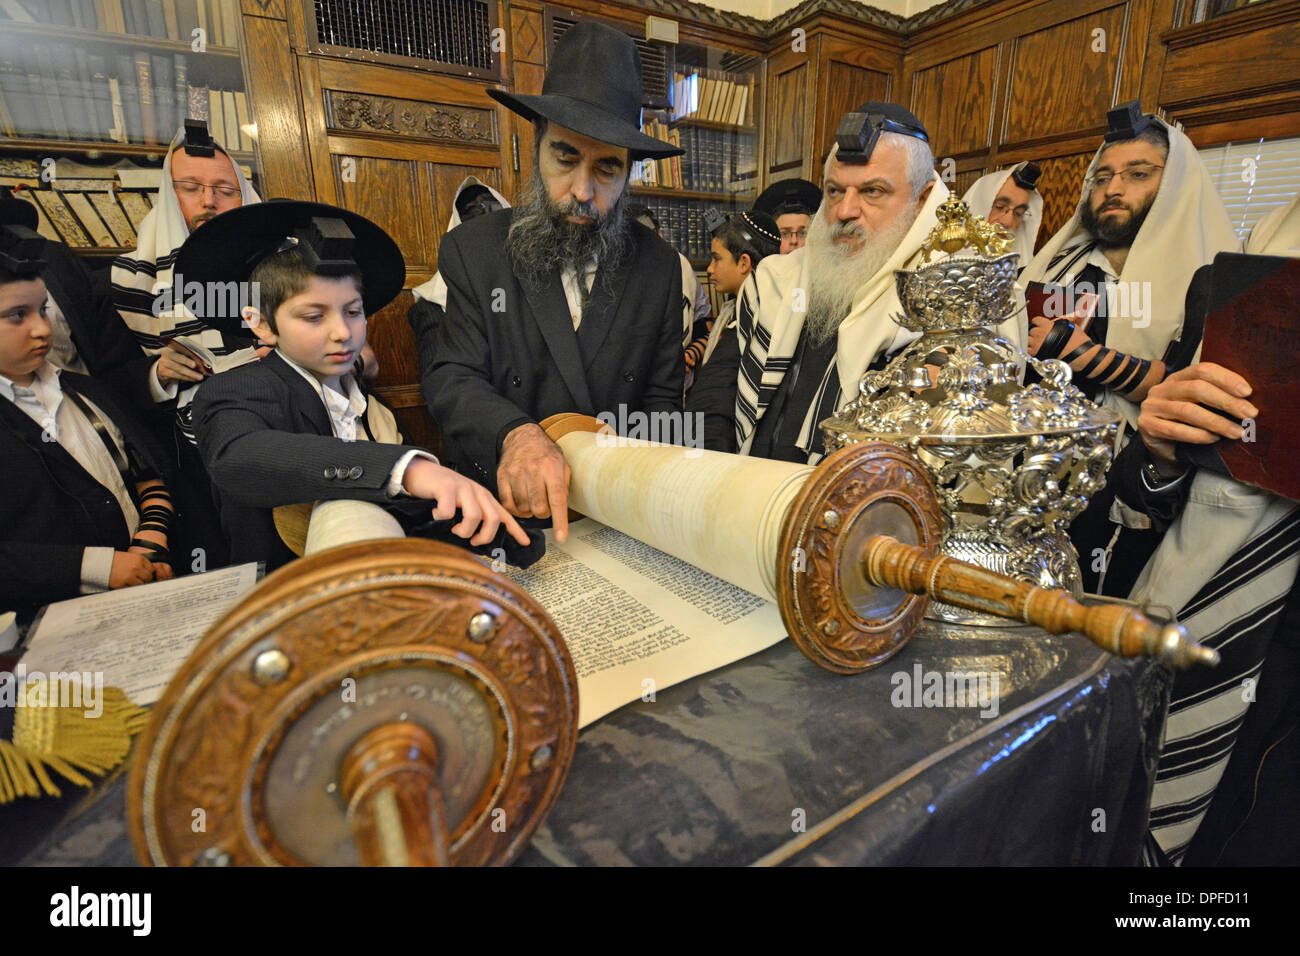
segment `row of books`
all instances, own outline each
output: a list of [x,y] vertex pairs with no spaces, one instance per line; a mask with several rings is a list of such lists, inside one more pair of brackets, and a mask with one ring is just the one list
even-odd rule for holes
[[712,204],[704,200],[684,200],[664,199],[652,196],[641,195],[635,198],[653,211],[660,224],[661,235],[666,241],[689,259],[697,263],[708,259],[712,242],[704,225],[705,212]]
[[687,118],[734,125],[753,126],[754,78],[706,68],[688,73],[675,71],[673,90],[674,118],[678,120]]
[[54,185],[42,183],[38,177],[10,174],[0,171],[0,185],[14,189],[15,198],[31,203],[37,211],[38,232],[47,238],[63,242],[73,248],[135,248],[141,223],[152,207],[151,200],[155,190],[118,188],[114,178],[78,178],[58,179]]
[[208,86],[189,83],[187,55],[138,52],[107,58],[67,44],[33,44],[20,56],[0,57],[0,132],[12,137],[66,139],[83,141],[151,144],[168,143],[186,118],[207,119],[218,115],[222,122],[212,124],[214,136],[229,149],[252,149],[252,139],[244,128],[252,123],[245,92],[210,90]]
[[0,0],[0,17],[18,22],[39,23],[106,32],[192,42],[198,38],[194,31],[201,28],[206,46],[237,46],[237,0]]
[[668,159],[644,160],[634,166],[631,174],[633,185],[722,193],[753,192],[758,176],[757,138],[755,134],[687,127],[670,127],[659,121],[655,120],[642,126],[645,134],[685,149],[685,155]]

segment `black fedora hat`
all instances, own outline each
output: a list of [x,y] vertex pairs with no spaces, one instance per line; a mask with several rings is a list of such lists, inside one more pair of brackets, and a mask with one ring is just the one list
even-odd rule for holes
[[524,95],[489,89],[488,95],[528,120],[543,119],[601,142],[627,148],[631,159],[670,157],[683,154],[685,150],[641,133],[642,72],[636,45],[629,36],[604,24],[583,20],[571,27],[556,41],[540,95]]
[[771,185],[758,196],[753,205],[753,209],[775,217],[790,213],[813,215],[822,203],[822,192],[817,186],[808,180],[794,178],[779,181]]
[[[357,271],[362,276],[364,310],[369,317],[400,294],[406,273],[404,257],[394,240],[379,226],[359,214],[327,204],[274,198],[265,202],[246,205],[223,212],[194,231],[178,251],[172,273],[178,284],[246,282],[257,265],[279,252],[298,247],[312,272],[326,277]],[[238,331],[243,321],[239,315],[203,314],[203,303],[196,300],[195,317],[220,331]],[[185,292],[177,289],[178,299]]]

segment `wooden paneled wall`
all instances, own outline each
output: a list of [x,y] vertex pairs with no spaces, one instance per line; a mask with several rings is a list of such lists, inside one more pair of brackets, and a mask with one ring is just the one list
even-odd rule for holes
[[1200,145],[1254,138],[1300,135],[1300,0],[1274,0],[1193,26],[1184,25],[1191,4],[1160,0],[1007,0],[976,7],[906,37],[901,98],[931,129],[937,158],[953,158],[962,190],[984,172],[1029,158],[1043,161],[1044,220],[1039,235],[1040,244],[1065,223],[1076,207],[1083,175],[1105,128],[1105,113],[1115,105],[1139,98],[1145,111],[1163,108]]
[[1138,98],[1147,112],[1160,108],[1182,123],[1196,145],[1300,134],[1300,0],[1270,0],[1197,25],[1185,24],[1192,4],[1173,0],[996,0],[908,32],[866,26],[823,13],[793,23],[807,32],[806,51],[795,52],[786,36],[774,37],[768,61],[767,181],[799,174],[818,183],[838,116],[868,98],[885,98],[907,105],[929,128],[938,160],[952,159],[953,188],[960,193],[983,173],[1029,158],[1043,162],[1045,211],[1040,243],[1066,222],[1077,203],[1082,176],[1104,130],[1107,109]]

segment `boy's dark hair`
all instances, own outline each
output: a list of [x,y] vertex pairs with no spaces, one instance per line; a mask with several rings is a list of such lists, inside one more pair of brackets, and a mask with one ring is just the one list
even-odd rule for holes
[[[778,253],[780,248],[779,233],[775,232],[775,223],[762,213],[747,212],[728,217],[727,222],[713,233],[713,238],[719,239],[738,264],[742,255],[749,255],[751,270],[766,256]],[[760,221],[759,216],[768,222]]]
[[[272,332],[278,334],[275,318],[276,311],[287,300],[304,291],[315,274],[305,263],[298,249],[291,248],[272,255],[256,265],[249,276],[250,283],[257,283],[259,308],[263,318]],[[328,276],[323,278],[350,278],[354,281],[359,295],[363,290],[361,271],[357,270],[337,276]]]

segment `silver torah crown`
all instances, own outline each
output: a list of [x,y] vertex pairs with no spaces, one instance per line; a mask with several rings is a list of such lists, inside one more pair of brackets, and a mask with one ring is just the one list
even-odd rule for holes
[[[1021,307],[1015,288],[1019,256],[999,253],[949,258],[895,274],[904,314],[893,317],[900,326],[923,334],[883,369],[861,377],[858,396],[821,424],[827,454],[847,445],[879,439],[905,447],[923,463],[935,485],[944,513],[943,553],[1040,585],[1083,593],[1077,554],[1067,535],[1068,526],[1104,484],[1120,416],[1088,401],[1072,383],[1070,367],[1056,359],[1039,361],[996,333],[994,327]],[[963,238],[958,227],[976,231],[976,240],[956,247],[998,248],[987,239],[989,226],[950,199],[940,206],[940,222],[927,241],[926,252],[948,250]],[[932,602],[930,614],[942,621],[1007,626],[1002,619]],[[1034,367],[1043,381],[1027,386],[1020,384],[1024,367]]]

